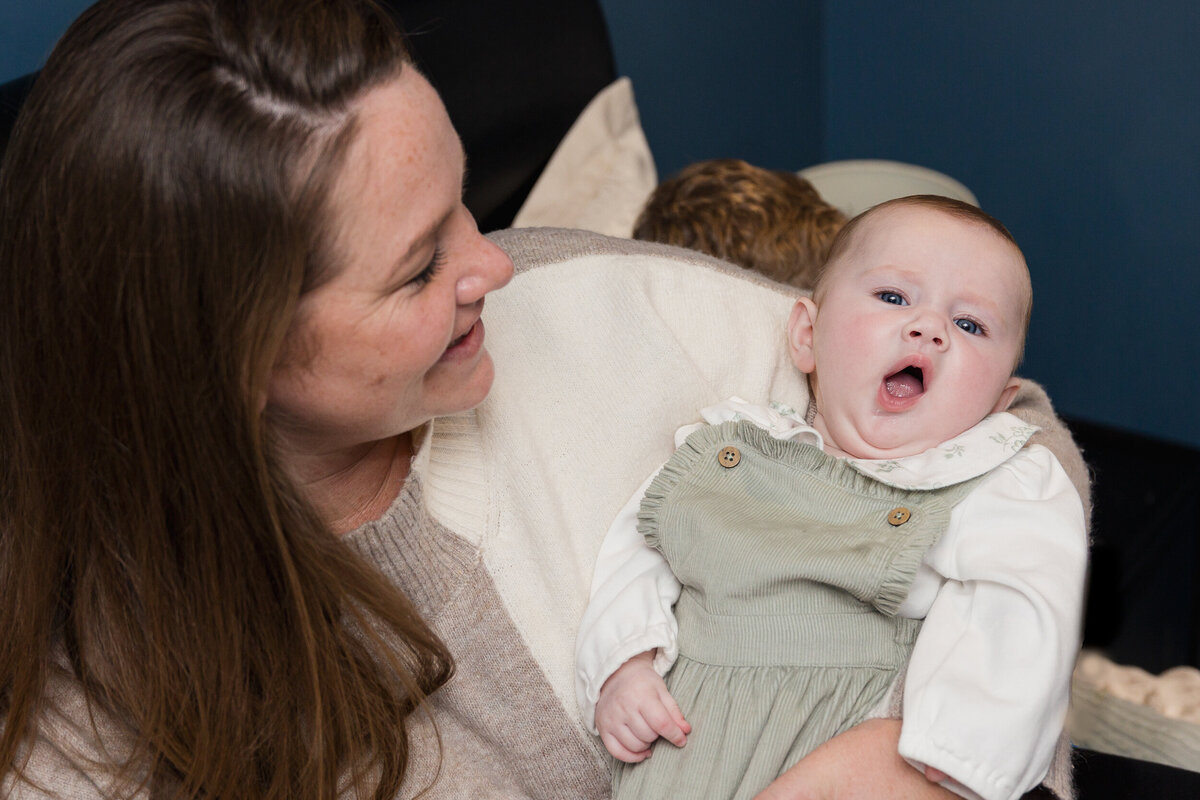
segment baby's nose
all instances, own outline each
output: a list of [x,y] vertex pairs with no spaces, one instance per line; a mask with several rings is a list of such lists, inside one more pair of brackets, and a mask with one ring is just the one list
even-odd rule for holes
[[912,339],[925,339],[937,345],[941,345],[943,342],[943,337],[936,335],[927,336],[921,329],[912,329],[909,334]]
[[906,329],[907,338],[916,342],[927,342],[937,348],[943,348],[947,342],[945,326],[927,317],[923,317],[912,322]]

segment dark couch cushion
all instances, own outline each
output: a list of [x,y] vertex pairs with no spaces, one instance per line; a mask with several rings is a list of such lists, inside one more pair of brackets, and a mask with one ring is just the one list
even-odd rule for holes
[[526,0],[480,3],[463,0],[394,0],[388,3],[405,29],[418,64],[442,96],[467,153],[469,172],[465,200],[485,232],[508,227],[559,142],[590,100],[617,77],[608,32],[599,4],[593,0]]
[[1119,663],[1138,666],[1154,674],[1177,665],[1200,666],[1200,450],[1099,424],[1070,419],[1066,420],[1093,474],[1092,562],[1083,644],[1102,649],[1108,657]]
[[37,73],[31,73],[0,85],[0,155],[2,155],[8,141],[20,107],[33,84]]

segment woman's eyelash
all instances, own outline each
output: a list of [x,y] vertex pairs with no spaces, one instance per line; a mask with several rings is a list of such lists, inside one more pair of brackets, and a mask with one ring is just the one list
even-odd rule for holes
[[426,267],[419,273],[411,279],[410,283],[415,285],[421,287],[429,283],[437,275],[444,263],[445,259],[445,253],[439,245],[434,251],[432,258]]

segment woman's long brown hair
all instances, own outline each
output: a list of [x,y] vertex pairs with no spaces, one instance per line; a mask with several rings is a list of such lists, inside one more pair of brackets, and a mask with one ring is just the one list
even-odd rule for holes
[[263,421],[260,398],[302,290],[338,264],[328,251],[327,198],[354,130],[352,100],[398,74],[408,61],[399,32],[371,0],[104,0],[77,20],[51,55],[18,122],[0,169],[0,712],[0,780],[17,778],[49,703],[48,680],[64,673],[101,718],[116,721],[134,743],[131,757],[113,766],[126,789],[168,797],[333,798],[351,783],[361,796],[394,797],[405,773],[408,751],[404,719],[451,674],[451,657],[400,591],[335,538],[284,474]]

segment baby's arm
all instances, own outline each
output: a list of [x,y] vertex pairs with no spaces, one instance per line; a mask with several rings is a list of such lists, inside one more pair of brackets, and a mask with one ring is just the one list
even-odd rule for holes
[[691,729],[668,690],[664,681],[653,666],[654,652],[645,652],[630,658],[603,684],[595,710],[595,725],[606,748],[613,757],[629,763],[640,762],[650,755],[650,745],[660,736],[678,746],[683,746]]
[[576,687],[578,704],[586,727],[595,734],[596,705],[602,689],[618,669],[636,655],[653,653],[653,668],[659,676],[668,670],[677,656],[677,626],[672,610],[680,592],[680,585],[660,552],[650,547],[637,529],[637,513],[646,488],[652,480],[652,475],[639,489],[618,514],[606,535],[597,558],[589,602],[579,628],[576,652]]
[[901,608],[902,615],[917,615],[923,603],[930,607],[906,674],[900,754],[933,777],[950,776],[946,786],[966,797],[1017,798],[1045,776],[1065,717],[1070,676],[1079,641],[1086,556],[1086,533],[1081,500],[1059,463],[1047,449],[1032,445],[996,470],[956,508],[946,535],[932,548],[922,569],[931,568],[946,579],[931,602],[915,590]]

